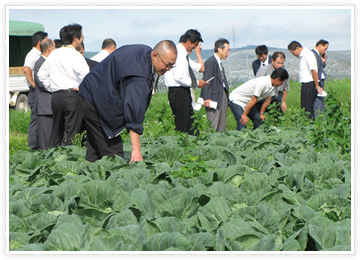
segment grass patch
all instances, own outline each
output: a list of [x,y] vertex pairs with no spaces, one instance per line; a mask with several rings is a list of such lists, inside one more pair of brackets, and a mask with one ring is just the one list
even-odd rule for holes
[[[173,115],[168,100],[168,93],[157,93],[152,99],[145,116],[143,137],[149,137],[156,138],[160,136],[172,136],[176,134]],[[9,110],[9,122],[10,152],[18,150],[28,150],[27,141],[27,136],[28,126],[30,122],[30,112],[25,113],[20,111]],[[283,126],[296,128],[305,124],[311,124],[312,122],[303,117],[303,112],[300,108],[300,96],[301,84],[292,80],[290,83],[290,90],[287,97],[287,111],[284,116]],[[351,110],[351,79],[344,79],[342,80],[329,80],[325,85],[325,90],[334,98],[338,101],[343,110]],[[204,124],[201,128],[202,132],[207,129],[206,120],[206,112],[204,106],[200,110],[195,112],[195,116],[199,124]],[[236,121],[229,107],[227,113],[227,130],[236,130]],[[129,136],[126,130],[122,134],[124,142],[129,142]],[[195,94],[197,99],[200,95],[200,89],[196,89]],[[253,126],[251,120],[249,120],[248,127],[251,130]],[[230,88],[230,92],[236,88]]]

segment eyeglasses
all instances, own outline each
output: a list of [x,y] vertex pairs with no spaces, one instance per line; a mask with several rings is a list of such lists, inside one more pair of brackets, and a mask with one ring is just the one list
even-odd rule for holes
[[159,53],[157,52],[158,55],[160,59],[165,66],[165,67],[170,69],[175,67],[175,64],[167,63],[165,63],[163,59],[161,57]]

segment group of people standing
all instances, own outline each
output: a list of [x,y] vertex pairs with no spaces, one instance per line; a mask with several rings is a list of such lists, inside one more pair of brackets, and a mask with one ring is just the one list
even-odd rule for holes
[[[116,49],[116,43],[111,39],[104,40],[101,52],[89,60],[84,57],[84,38],[80,24],[69,24],[60,30],[61,44],[56,48],[55,42],[47,37],[47,33],[39,32],[33,35],[33,48],[25,58],[24,71],[30,87],[29,102],[32,112],[29,128],[29,148],[46,150],[51,147],[72,144],[72,137],[86,129],[87,145],[86,161],[95,161],[105,156],[124,156],[121,132],[126,129],[129,133],[132,146],[130,162],[142,161],[140,136],[143,132],[143,121],[152,96],[156,91],[159,77],[163,75],[167,86],[169,103],[175,118],[175,126],[178,131],[194,134],[193,121],[193,100],[192,89],[201,88],[201,94],[208,118],[216,131],[226,131],[227,108],[230,107],[237,122],[237,130],[246,127],[249,118],[254,122],[254,128],[259,127],[265,119],[264,114],[270,102],[277,102],[281,110],[285,113],[287,92],[289,88],[289,75],[284,68],[285,54],[278,52],[268,55],[266,46],[260,46],[255,50],[259,59],[253,63],[255,78],[239,86],[230,93],[225,71],[222,62],[230,55],[230,42],[222,37],[214,43],[214,54],[204,62],[201,56],[202,35],[197,30],[189,29],[181,36],[177,45],[169,40],[162,40],[153,48],[140,44],[126,45]],[[315,55],[312,60],[305,55],[305,48],[291,43],[288,50],[300,58],[299,80],[304,78],[301,105],[309,104],[314,92],[321,93],[324,58],[314,65]],[[309,77],[305,76],[305,67],[309,69],[315,91],[310,89]],[[325,47],[319,48],[316,54],[323,55],[328,47],[327,41]],[[203,79],[197,79],[194,72],[203,72]],[[196,54],[197,63],[189,57],[193,50]],[[324,47],[324,41],[319,44]]]

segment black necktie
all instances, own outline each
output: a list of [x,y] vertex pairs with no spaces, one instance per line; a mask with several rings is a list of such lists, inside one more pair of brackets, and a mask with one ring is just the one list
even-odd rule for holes
[[221,76],[223,83],[225,83],[224,70],[224,68],[222,62],[220,62],[221,72]]
[[191,86],[192,88],[196,88],[197,86],[197,80],[193,71],[191,67],[190,66],[189,59],[189,55],[185,56],[187,57],[189,72],[191,80]]

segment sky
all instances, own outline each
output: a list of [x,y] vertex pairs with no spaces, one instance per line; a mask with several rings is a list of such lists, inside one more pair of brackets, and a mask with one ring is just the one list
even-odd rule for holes
[[330,42],[329,50],[350,50],[352,46],[352,18],[353,10],[348,6],[323,7],[313,6],[294,7],[288,6],[264,6],[260,7],[252,6],[168,6],[164,7],[160,6],[94,6],[61,6],[51,7],[33,6],[7,6],[7,19],[35,22],[43,24],[51,39],[59,38],[59,31],[63,26],[73,23],[81,24],[83,29],[85,48],[87,52],[100,50],[102,42],[105,38],[113,38],[116,42],[118,47],[125,44],[143,43],[152,47],[161,40],[168,39],[178,43],[180,37],[187,29],[197,29],[201,34],[204,41],[202,45],[203,49],[212,49],[215,41],[220,37],[228,39],[232,48],[237,48],[249,45],[259,45],[264,44],[270,47],[286,48],[291,41],[296,40],[306,47],[313,48],[319,39],[324,39]]

